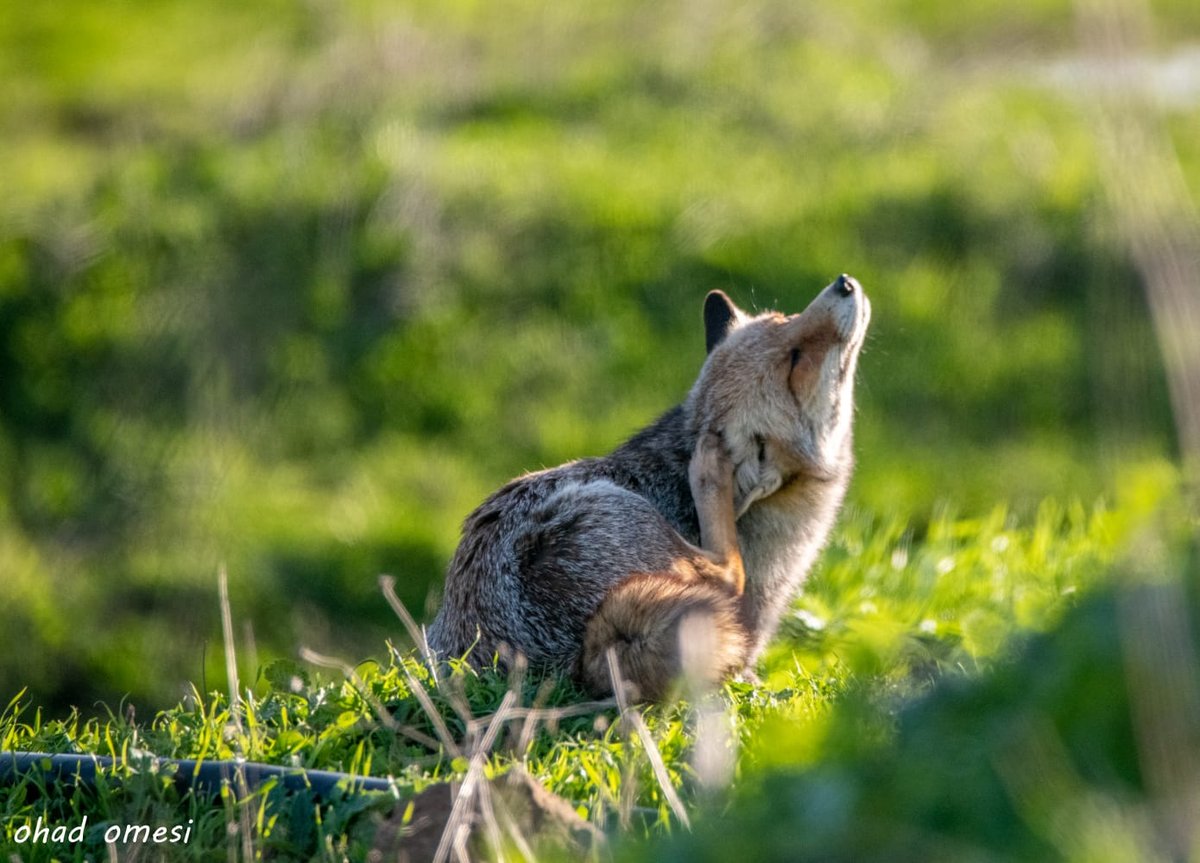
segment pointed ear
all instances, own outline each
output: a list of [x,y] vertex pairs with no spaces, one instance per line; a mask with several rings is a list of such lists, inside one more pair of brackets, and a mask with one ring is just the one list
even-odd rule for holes
[[745,315],[722,290],[713,290],[707,295],[704,306],[704,320],[706,336],[706,352],[710,352],[722,341],[729,331],[740,325]]

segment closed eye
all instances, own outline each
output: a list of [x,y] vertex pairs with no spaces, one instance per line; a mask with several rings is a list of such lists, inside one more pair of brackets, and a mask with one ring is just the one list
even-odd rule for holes
[[790,360],[791,368],[794,369],[798,363],[802,356],[802,352],[800,348],[792,348],[790,355]]

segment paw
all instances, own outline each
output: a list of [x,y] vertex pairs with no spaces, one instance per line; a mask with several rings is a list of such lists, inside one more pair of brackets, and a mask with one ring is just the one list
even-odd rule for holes
[[775,493],[783,485],[783,476],[772,464],[757,462],[746,462],[737,466],[735,473],[734,507],[736,518],[740,518],[754,503]]
[[763,682],[761,678],[752,666],[748,665],[742,668],[734,677],[735,681],[746,683],[755,686],[761,686]]
[[770,456],[769,442],[761,437],[756,437],[753,449],[746,452],[742,458],[735,458],[734,478],[735,482],[734,497],[735,518],[740,518],[752,504],[776,492],[783,485],[783,475]]

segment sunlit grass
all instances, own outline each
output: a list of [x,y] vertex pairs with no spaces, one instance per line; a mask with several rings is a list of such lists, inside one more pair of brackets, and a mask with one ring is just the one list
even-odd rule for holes
[[[1001,508],[975,520],[941,516],[921,527],[853,512],[846,519],[763,664],[761,685],[735,681],[725,686],[714,705],[729,740],[705,745],[733,746],[733,788],[752,787],[766,771],[819,766],[863,718],[839,705],[870,703],[877,716],[863,733],[887,747],[887,717],[947,676],[988,673],[1018,636],[1050,628],[1072,607],[1102,584],[1128,519],[1121,512],[1046,502],[1032,523],[1017,522]],[[435,743],[443,732],[413,696],[413,685],[425,690],[452,739],[466,746],[515,686],[518,705],[544,709],[533,733],[522,735],[525,720],[513,721],[486,762],[485,775],[497,776],[518,764],[604,829],[616,830],[622,810],[637,812],[635,835],[657,835],[675,821],[639,740],[623,730],[615,707],[554,719],[552,711],[587,699],[568,681],[531,674],[513,676],[457,664],[436,680],[419,654],[391,649],[379,660],[358,664],[350,678],[289,660],[271,663],[247,684],[237,729],[226,695],[196,691],[178,705],[152,717],[121,714],[103,718],[46,718],[24,698],[15,699],[0,721],[1,748],[141,757],[224,759],[237,757],[280,765],[392,776],[402,800],[434,783],[464,778],[468,761]],[[10,831],[50,808],[61,821],[89,814],[94,823],[135,820],[150,810],[169,820],[185,813],[202,825],[189,852],[197,857],[226,843],[224,820],[235,816],[236,804],[227,800],[219,818],[207,807],[123,769],[115,771],[124,786],[65,798],[52,789],[44,799],[17,787],[0,795]],[[642,710],[653,739],[688,807],[707,805],[696,767],[698,704],[681,703]],[[242,806],[266,808],[254,835],[255,848],[318,850],[309,824],[315,802],[288,803],[268,789]],[[325,828],[336,825],[351,849],[370,841],[374,823],[396,803],[386,798],[336,800],[322,811]]]

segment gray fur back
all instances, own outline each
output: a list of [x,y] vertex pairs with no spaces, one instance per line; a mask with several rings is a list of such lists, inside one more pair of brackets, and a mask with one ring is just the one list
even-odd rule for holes
[[442,607],[428,632],[430,646],[442,656],[458,656],[472,648],[473,661],[488,661],[502,645],[520,651],[533,663],[570,669],[577,661],[586,624],[611,586],[633,573],[665,570],[689,551],[684,541],[698,543],[699,529],[686,471],[694,441],[687,433],[682,409],[677,407],[607,457],[582,460],[515,479],[492,495],[466,519],[460,544],[449,566]]

